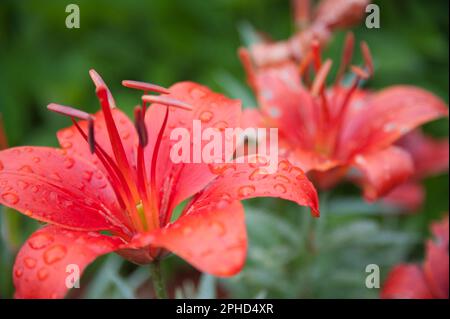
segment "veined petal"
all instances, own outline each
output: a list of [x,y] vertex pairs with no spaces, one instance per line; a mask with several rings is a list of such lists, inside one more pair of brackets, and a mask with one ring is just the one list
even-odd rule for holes
[[80,230],[113,230],[126,231],[125,227],[126,223],[117,204],[114,192],[108,180],[98,168],[78,156],[67,155],[65,151],[46,147],[15,147],[0,152],[0,203],[13,208],[35,219],[54,224]]
[[274,172],[269,171],[268,162],[260,156],[249,157],[244,158],[243,163],[234,163],[213,165],[209,168],[214,172],[219,175],[190,205],[184,213],[188,213],[202,207],[207,207],[215,204],[219,205],[236,200],[240,200],[257,197],[277,197],[293,201],[300,205],[309,206],[313,215],[319,217],[319,206],[317,192],[313,185],[299,167],[292,165],[288,160],[280,160]]
[[402,136],[420,125],[432,120],[448,115],[448,109],[445,103],[433,94],[417,87],[400,85],[387,88],[377,93],[373,94],[366,107],[362,108],[350,119],[343,136],[343,140],[348,141],[359,141],[359,152],[374,150],[388,146]]
[[149,245],[152,247],[161,247],[171,251],[185,260],[201,271],[209,273],[217,276],[230,276],[235,274],[240,271],[244,264],[247,248],[247,240],[244,216],[244,210],[242,205],[239,201],[235,201],[221,208],[215,207],[209,207],[209,209],[199,209],[181,217],[171,224],[150,234],[141,236],[133,242],[137,248]]
[[[157,168],[157,181],[158,189],[163,189],[162,199],[163,203],[169,204],[173,207],[180,202],[198,192],[216,176],[210,173],[207,164],[194,161],[194,156],[201,156],[202,147],[209,141],[194,141],[193,130],[193,120],[200,120],[202,132],[207,128],[216,128],[223,137],[223,130],[228,127],[234,128],[240,125],[241,101],[230,99],[220,94],[214,93],[206,87],[192,82],[180,82],[169,88],[170,92],[167,96],[187,103],[193,107],[192,111],[169,107],[169,114],[168,121],[158,155]],[[150,107],[146,114],[146,125],[149,131],[149,144],[146,149],[146,158],[150,159],[153,153],[156,138],[161,127],[165,111],[165,106],[154,103]],[[176,129],[185,129],[189,134],[190,141],[197,145],[189,145],[191,163],[174,163],[170,157],[171,148],[178,140],[178,135],[173,136],[175,140],[171,141],[171,132]],[[151,169],[148,164],[147,169]]]
[[376,200],[377,198],[386,194],[396,186],[399,185],[405,181],[413,174],[414,168],[412,160],[409,154],[400,148],[395,146],[391,146],[383,150],[363,155],[356,155],[352,161],[354,166],[362,172],[363,176],[360,181],[364,188],[364,195],[367,200]]
[[381,294],[381,298],[386,299],[428,299],[433,298],[426,281],[423,271],[416,265],[411,265],[405,264],[396,266],[390,273],[384,284]]
[[[90,153],[89,145],[84,139],[75,126],[72,126],[58,131],[57,136],[61,147],[66,150],[70,154],[76,154],[94,163],[105,172],[106,171],[97,156]],[[137,134],[133,124],[126,114],[116,108],[110,110],[111,111],[124,147],[127,158],[131,165],[135,165],[136,154],[136,150],[138,142]],[[107,153],[109,155],[114,158],[112,150],[111,143],[109,139],[104,116],[102,111],[100,111],[95,114],[94,128],[95,136],[95,140]],[[88,129],[88,125],[87,121],[77,122],[87,135]]]
[[47,298],[63,298],[70,286],[76,283],[71,279],[76,277],[77,274],[81,275],[86,266],[99,256],[113,251],[122,245],[122,240],[116,237],[110,237],[93,232],[82,232],[69,230],[54,226],[46,226],[35,232],[26,242],[22,247],[16,259],[13,278],[16,290],[15,298]]

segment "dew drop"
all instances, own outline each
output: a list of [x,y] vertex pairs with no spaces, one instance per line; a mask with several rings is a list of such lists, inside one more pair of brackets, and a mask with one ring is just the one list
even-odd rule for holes
[[49,236],[51,235],[42,234],[38,234],[34,236],[29,240],[29,246],[32,248],[37,250],[45,248],[50,244],[53,242],[53,237]]
[[245,197],[249,196],[255,192],[256,188],[252,185],[246,185],[239,188],[238,191],[239,196],[244,197]]
[[41,159],[38,157],[33,157],[32,161],[35,163],[39,163]]
[[204,111],[200,114],[199,118],[202,122],[206,123],[211,121],[213,117],[213,113],[209,111]]
[[290,179],[287,177],[283,175],[279,174],[278,174],[273,178],[277,181],[286,183],[290,183]]
[[29,217],[33,215],[32,211],[30,210],[26,210],[25,209],[24,214]]
[[49,274],[49,270],[46,268],[44,267],[40,269],[39,270],[37,274],[37,276],[38,280],[42,281],[48,278]]
[[285,186],[282,184],[278,183],[274,185],[274,190],[277,192],[282,193],[286,193],[286,191],[287,191]]
[[27,268],[32,269],[36,266],[36,262],[37,263],[35,259],[30,257],[26,257],[24,260],[24,263]]
[[35,185],[34,184],[31,188],[31,190],[33,193],[37,193],[39,190],[39,186]]
[[23,269],[21,268],[17,268],[14,272],[15,276],[18,278],[22,277],[23,273]]
[[69,141],[65,141],[61,143],[61,147],[65,149],[72,148],[73,145],[72,142]]
[[93,174],[93,172],[91,171],[84,171],[82,176],[84,177],[82,178],[89,182],[90,181],[91,181]]
[[194,230],[190,227],[184,227],[182,233],[183,231],[183,235],[187,236],[191,234],[193,231]]
[[75,162],[73,158],[66,158],[64,162],[64,167],[68,169],[72,168],[74,166]]
[[205,96],[207,94],[204,91],[198,88],[195,88],[190,91],[191,96],[195,99],[199,99]]
[[28,165],[23,165],[19,170],[20,172],[29,173],[33,173],[33,172],[32,168]]
[[226,231],[225,227],[222,223],[217,221],[213,221],[210,225],[212,231],[218,235],[221,236],[225,235]]
[[280,161],[278,165],[278,169],[282,171],[288,171],[288,170],[290,166],[289,162],[285,160],[281,160],[283,161]]
[[236,166],[235,164],[227,163],[223,163],[221,164],[208,164],[209,170],[210,168],[211,173],[218,175],[221,175],[225,173],[225,171],[229,170],[230,169],[234,171],[235,169],[236,171]]
[[18,203],[19,199],[19,198],[16,193],[8,192],[3,194],[2,193],[2,197],[8,204],[13,205]]
[[53,264],[59,261],[65,257],[67,253],[67,249],[64,246],[60,245],[55,245],[47,250],[44,254],[44,260],[48,265]]
[[61,182],[62,180],[61,176],[57,173],[52,173],[48,176],[51,178],[57,181]]
[[216,123],[215,123],[213,127],[220,131],[224,131],[227,127],[229,127],[228,123],[224,121],[220,121]]
[[249,180],[254,181],[255,181],[267,178],[268,174],[268,172],[266,169],[262,168],[256,168],[249,176]]

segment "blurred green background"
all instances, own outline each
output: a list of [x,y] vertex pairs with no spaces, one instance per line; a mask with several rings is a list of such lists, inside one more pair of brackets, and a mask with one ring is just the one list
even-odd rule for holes
[[[242,98],[245,107],[255,106],[252,95],[246,86],[243,72],[235,51],[244,42],[250,26],[268,33],[276,39],[285,39],[293,30],[289,0],[218,0],[126,1],[100,0],[96,1],[2,0],[0,4],[0,109],[10,145],[56,145],[55,131],[70,124],[67,120],[46,111],[46,104],[55,102],[93,111],[99,108],[87,70],[94,67],[107,82],[121,108],[129,113],[136,102],[136,94],[120,85],[121,79],[136,79],[168,86],[175,82],[188,79],[202,83],[236,98]],[[428,236],[428,224],[448,210],[448,174],[426,179],[427,200],[421,212],[412,216],[398,216],[384,206],[366,204],[358,197],[359,191],[347,184],[321,196],[323,215],[319,220],[312,220],[307,212],[294,205],[273,199],[259,199],[246,202],[250,242],[249,258],[244,271],[234,279],[220,280],[207,276],[200,277],[187,266],[176,258],[167,259],[166,277],[176,289],[178,297],[213,297],[219,295],[238,297],[369,298],[378,296],[378,289],[367,289],[364,284],[366,264],[379,263],[384,278],[392,265],[404,260],[421,260],[424,237]],[[381,7],[381,29],[367,29],[362,25],[354,29],[357,39],[367,41],[372,51],[376,68],[375,77],[367,84],[374,89],[397,83],[414,84],[430,90],[448,102],[449,69],[448,58],[448,1],[392,1],[374,1]],[[147,269],[139,269],[111,255],[94,263],[83,278],[81,292],[73,292],[74,297],[114,297],[128,298],[148,296]],[[17,249],[38,224],[4,208],[0,207],[0,254],[0,298],[12,297],[11,268]],[[66,6],[70,3],[79,4],[81,16],[81,29],[66,29]],[[436,136],[448,136],[448,120],[441,120],[425,126],[427,132]],[[325,52],[327,56],[339,58],[344,32],[337,33]]]

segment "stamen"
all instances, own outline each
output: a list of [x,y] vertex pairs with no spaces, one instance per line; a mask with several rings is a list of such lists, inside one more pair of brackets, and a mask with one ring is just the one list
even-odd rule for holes
[[139,106],[135,108],[134,112],[135,122],[135,126],[139,139],[139,143],[141,147],[145,147],[148,143],[148,134],[143,115],[143,111]]
[[97,88],[102,87],[102,86],[106,88],[108,97],[108,101],[111,108],[116,108],[116,104],[114,99],[109,89],[102,78],[101,77],[94,69],[90,69],[92,70],[89,70],[89,74],[96,87]]
[[311,19],[311,15],[310,0],[294,0],[293,3],[294,15],[294,19],[297,29],[301,30],[308,26],[308,23],[309,25]]
[[166,96],[145,95],[141,97],[143,101],[149,103],[155,103],[162,104],[168,106],[173,106],[178,107],[185,110],[192,110],[193,108],[191,105],[185,102],[181,101],[177,99]]
[[323,65],[319,69],[312,85],[311,92],[312,96],[318,96],[321,92],[323,89],[325,84],[326,78],[330,70],[332,65],[332,61],[328,58]]
[[352,65],[351,67],[351,71],[358,77],[365,80],[369,78],[370,74],[365,70],[358,66]]
[[74,118],[75,118],[88,121],[93,120],[93,116],[92,115],[88,113],[71,107],[53,103],[47,105],[47,109],[54,112]]
[[94,123],[93,119],[90,119],[88,122],[88,141],[91,154],[93,154],[95,151],[95,140],[94,127]]
[[246,73],[247,77],[247,81],[250,87],[256,92],[257,90],[256,81],[256,77],[253,64],[252,59],[249,52],[246,48],[239,48],[238,53],[239,59],[240,59]]
[[148,92],[153,92],[165,94],[169,94],[170,92],[169,90],[161,86],[149,83],[137,81],[129,80],[125,80],[121,82],[123,86],[134,89],[141,90],[145,92],[150,91]]
[[345,39],[345,42],[342,54],[340,67],[336,77],[335,84],[339,84],[347,68],[351,61],[353,53],[354,47],[354,35],[352,32],[348,32]]
[[372,76],[374,72],[374,69],[372,56],[370,52],[370,50],[366,42],[364,41],[362,41],[360,45],[362,54],[365,64],[369,71],[369,76]]
[[321,53],[320,42],[316,39],[314,39],[311,44],[311,47],[314,60],[314,66],[316,73],[321,67]]

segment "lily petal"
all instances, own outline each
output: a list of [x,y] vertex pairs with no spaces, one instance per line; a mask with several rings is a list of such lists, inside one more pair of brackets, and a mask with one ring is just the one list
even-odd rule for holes
[[383,198],[383,202],[388,204],[402,209],[408,212],[414,212],[418,210],[421,206],[424,200],[425,196],[425,191],[423,187],[420,183],[414,181],[410,181],[402,184],[396,187],[391,191]]
[[449,298],[449,260],[448,247],[442,247],[432,241],[428,241],[426,247],[426,257],[424,265],[424,273],[431,291],[436,298],[447,299]]
[[364,189],[364,195],[367,200],[374,200],[388,193],[394,187],[406,181],[414,172],[413,162],[409,154],[400,148],[395,146],[391,146],[383,150],[363,155],[357,155],[352,161],[354,166],[360,170],[364,175],[361,179]]
[[432,93],[416,87],[403,85],[389,87],[373,95],[366,107],[362,108],[352,118],[349,124],[345,130],[343,140],[350,141],[359,141],[359,152],[364,150],[368,151],[386,147],[408,132],[420,125],[432,120],[448,115],[448,110],[446,104]]
[[46,226],[33,234],[26,242],[21,249],[16,259],[13,278],[16,291],[15,298],[63,298],[68,290],[68,284],[75,284],[71,279],[71,273],[74,277],[77,271],[80,276],[86,266],[99,256],[116,250],[122,243],[121,239],[114,237],[110,237],[93,232],[83,232],[67,230],[56,226]]
[[[150,244],[153,247],[162,247],[174,253],[187,261],[201,271],[209,273],[217,276],[230,276],[235,274],[240,271],[244,264],[247,248],[247,239],[244,216],[244,210],[242,205],[239,201],[235,201],[230,204],[222,208],[214,207],[196,210],[186,215],[182,216],[173,223],[148,235],[142,235],[133,242],[136,248],[142,247]],[[133,247],[132,243],[129,247]]]
[[213,165],[211,169],[217,174],[220,174],[191,204],[186,210],[185,213],[204,207],[239,200],[257,197],[276,197],[293,201],[300,205],[309,206],[313,215],[319,217],[319,209],[318,196],[316,190],[304,173],[299,167],[292,165],[288,160],[281,160],[278,164],[274,173],[269,173],[267,164],[260,156],[256,156],[253,160],[249,157],[244,160],[244,163],[238,163]]
[[107,178],[92,164],[79,157],[67,155],[63,150],[44,147],[15,147],[0,152],[0,203],[13,208],[35,219],[54,224],[80,230],[115,230],[127,232],[123,225],[127,225],[118,206],[114,192]]
[[423,271],[416,265],[405,264],[396,266],[390,273],[384,284],[381,294],[381,298],[386,299],[429,299],[433,297],[429,289]]

